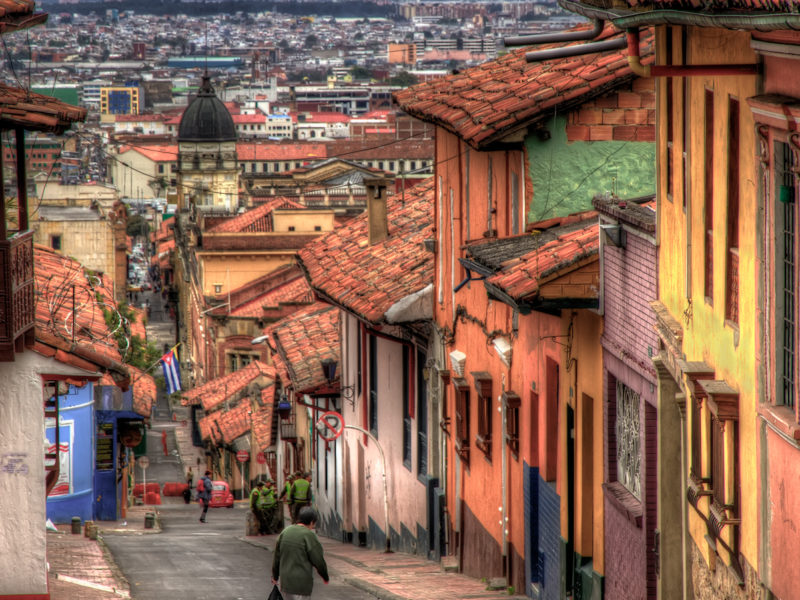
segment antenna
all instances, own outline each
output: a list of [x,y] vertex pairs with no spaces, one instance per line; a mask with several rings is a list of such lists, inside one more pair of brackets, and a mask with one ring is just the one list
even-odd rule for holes
[[208,24],[206,20],[205,24],[205,28],[204,32],[205,38],[205,76],[208,76],[208,54],[209,50],[208,45]]

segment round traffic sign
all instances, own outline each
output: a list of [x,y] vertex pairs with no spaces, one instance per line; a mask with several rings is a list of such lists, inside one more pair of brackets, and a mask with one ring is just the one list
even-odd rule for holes
[[256,454],[256,462],[259,464],[266,464],[266,458],[262,452],[260,452]]
[[237,451],[236,456],[237,461],[243,463],[249,461],[250,456],[248,451],[246,450],[241,450]]
[[142,456],[136,461],[137,463],[141,469],[147,469],[149,466],[149,458],[146,456]]
[[316,424],[317,431],[321,438],[329,442],[336,440],[343,432],[345,427],[343,417],[340,413],[333,411],[327,411],[321,415]]

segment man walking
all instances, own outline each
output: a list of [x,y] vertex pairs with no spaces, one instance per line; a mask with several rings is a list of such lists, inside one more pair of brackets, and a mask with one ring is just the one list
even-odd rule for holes
[[263,481],[259,481],[256,487],[251,491],[250,498],[250,509],[256,519],[258,526],[258,532],[261,536],[267,533],[267,525],[262,508],[262,503],[261,498],[265,491]]
[[289,495],[289,499],[292,511],[293,522],[297,522],[297,516],[302,508],[310,506],[312,498],[311,483],[311,472],[306,472],[296,478],[291,487]]
[[275,495],[274,484],[270,478],[266,482],[265,487],[260,490],[258,504],[259,509],[264,526],[263,534],[269,534],[275,532],[275,516],[277,500]]
[[285,600],[305,600],[310,597],[313,589],[313,566],[327,585],[329,579],[326,562],[325,563],[322,546],[313,530],[317,521],[316,511],[310,507],[303,507],[297,514],[297,523],[285,529],[278,538],[274,551],[272,567],[272,582],[275,586],[280,579],[280,589]]
[[211,497],[211,493],[213,485],[210,477],[212,471],[206,470],[204,475],[200,480],[203,486],[203,490],[199,492],[199,485],[198,488],[198,498],[203,502],[203,510],[199,519],[200,522],[205,523]]

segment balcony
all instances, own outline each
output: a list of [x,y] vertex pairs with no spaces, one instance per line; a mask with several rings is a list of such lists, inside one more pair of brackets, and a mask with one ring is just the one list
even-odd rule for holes
[[26,334],[31,337],[34,331],[35,319],[33,236],[32,230],[16,234],[7,239],[0,239],[0,361],[13,361],[15,352],[22,351]]

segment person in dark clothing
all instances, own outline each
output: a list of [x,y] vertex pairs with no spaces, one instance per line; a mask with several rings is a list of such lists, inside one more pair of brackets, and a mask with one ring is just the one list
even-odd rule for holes
[[313,588],[313,566],[327,585],[329,577],[322,546],[313,530],[318,519],[316,511],[310,507],[302,507],[297,516],[297,523],[285,529],[278,537],[273,555],[272,572],[272,584],[277,585],[280,580],[280,587],[284,600],[305,600],[310,598]]
[[198,485],[198,498],[203,502],[203,510],[199,519],[200,522],[205,523],[211,497],[211,493],[213,485],[211,479],[210,480],[211,471],[207,470],[204,475],[200,480],[203,486],[203,490],[201,492]]

